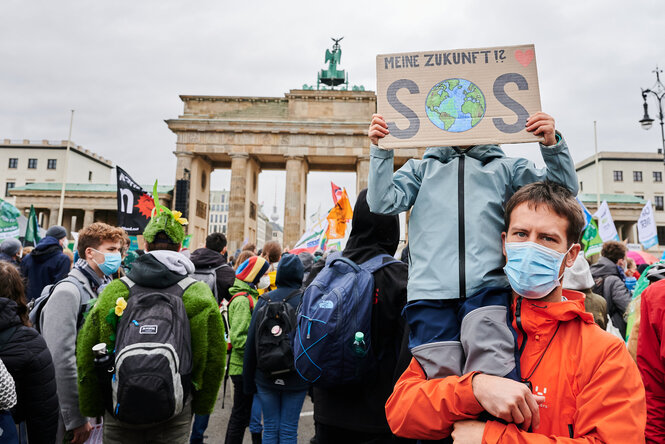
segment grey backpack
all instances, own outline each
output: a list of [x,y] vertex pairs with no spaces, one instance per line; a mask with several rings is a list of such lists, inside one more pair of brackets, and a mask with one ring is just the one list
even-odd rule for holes
[[226,263],[214,268],[197,268],[193,273],[189,274],[189,277],[202,282],[206,283],[211,290],[216,300],[219,304],[220,300],[216,283],[217,283],[217,276],[216,272],[221,268],[229,265]]
[[149,288],[138,285],[126,277],[120,278],[129,289],[127,305],[117,324],[115,350],[115,371],[111,384],[113,414],[118,420],[131,424],[151,424],[165,421],[181,413],[190,392],[192,365],[191,336],[189,322],[182,298],[183,292],[197,281],[188,277],[169,287],[161,289]]

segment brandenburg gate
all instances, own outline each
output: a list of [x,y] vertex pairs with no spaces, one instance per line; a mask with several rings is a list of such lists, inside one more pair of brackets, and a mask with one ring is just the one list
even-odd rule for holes
[[[358,90],[304,89],[290,91],[281,97],[198,96],[181,95],[185,110],[178,118],[165,121],[170,129],[177,135],[175,154],[177,158],[175,201],[175,209],[184,209],[189,222],[188,233],[192,235],[192,248],[204,244],[208,225],[208,204],[210,192],[210,173],[216,169],[231,169],[227,239],[229,251],[233,252],[242,245],[243,241],[256,242],[258,199],[258,174],[263,170],[286,170],[286,190],[284,214],[284,246],[292,247],[306,229],[307,174],[311,171],[343,171],[356,172],[357,191],[367,187],[369,167],[369,143],[367,132],[372,114],[376,112],[376,96],[374,92]],[[411,158],[422,157],[423,149],[400,149],[395,152],[396,169]]]

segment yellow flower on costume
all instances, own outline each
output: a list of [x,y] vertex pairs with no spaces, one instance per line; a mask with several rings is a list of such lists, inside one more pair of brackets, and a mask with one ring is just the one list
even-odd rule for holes
[[179,211],[172,211],[172,215],[174,216],[175,221],[176,221],[182,225],[188,225],[188,220],[185,218],[181,217],[182,215],[183,214]]
[[126,301],[123,297],[120,297],[116,300],[115,313],[118,316],[122,316],[124,310],[127,306],[127,302]]

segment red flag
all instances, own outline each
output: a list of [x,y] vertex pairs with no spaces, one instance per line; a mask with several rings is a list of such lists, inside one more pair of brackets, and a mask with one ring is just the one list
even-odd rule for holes
[[332,194],[333,202],[334,205],[337,205],[338,201],[342,196],[343,194],[343,189],[335,184],[331,181]]

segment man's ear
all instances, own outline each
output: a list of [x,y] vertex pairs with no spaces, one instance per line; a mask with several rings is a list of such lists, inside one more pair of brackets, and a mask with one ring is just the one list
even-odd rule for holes
[[581,249],[581,245],[577,243],[571,247],[571,248],[566,258],[565,263],[565,267],[567,268],[572,267],[575,261],[578,256]]
[[501,234],[502,244],[502,248],[503,256],[506,257],[505,241],[506,239],[506,232],[502,232]]
[[220,253],[222,255],[224,255],[227,251],[227,247],[225,246]]

